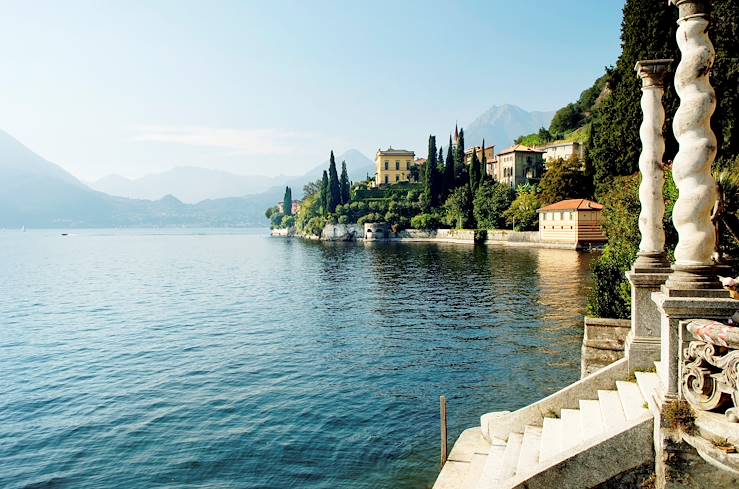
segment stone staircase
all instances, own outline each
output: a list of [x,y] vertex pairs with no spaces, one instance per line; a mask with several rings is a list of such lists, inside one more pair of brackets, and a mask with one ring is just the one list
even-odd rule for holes
[[635,382],[617,381],[613,390],[597,390],[597,399],[579,399],[579,409],[561,409],[544,417],[539,424],[526,424],[500,438],[486,434],[485,427],[468,429],[460,436],[435,484],[433,489],[451,489],[566,488],[570,489],[594,487],[608,480],[613,480],[653,459],[653,416],[650,408],[656,409],[653,398],[659,382],[657,373],[637,372]]

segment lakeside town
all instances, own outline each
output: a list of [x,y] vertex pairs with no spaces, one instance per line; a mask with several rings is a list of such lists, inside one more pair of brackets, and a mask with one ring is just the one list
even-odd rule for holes
[[[444,147],[436,148],[436,138],[430,135],[428,158],[418,158],[413,151],[392,148],[378,149],[375,158],[376,174],[365,181],[354,184],[348,180],[346,163],[342,162],[340,177],[332,151],[328,170],[324,170],[322,180],[305,185],[305,200],[292,200],[292,188],[286,187],[284,200],[264,213],[272,223],[272,235],[277,236],[302,235],[309,238],[350,241],[360,239],[371,240],[408,237],[407,229],[418,238],[418,230],[435,231],[440,229],[483,230],[476,234],[478,241],[494,236],[507,236],[503,241],[515,245],[541,245],[577,249],[602,245],[606,240],[601,224],[603,206],[592,200],[593,188],[585,167],[583,145],[576,141],[560,141],[533,147],[518,143],[496,154],[494,145],[465,148],[464,131],[455,127],[444,156]],[[457,232],[454,239],[463,241],[465,233]]]

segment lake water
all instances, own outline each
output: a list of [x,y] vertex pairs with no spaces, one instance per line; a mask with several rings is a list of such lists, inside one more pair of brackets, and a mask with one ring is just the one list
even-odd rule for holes
[[84,230],[62,237],[59,231],[0,231],[0,488],[185,487],[232,488],[429,488],[438,473],[439,441],[438,395],[448,396],[450,444],[462,429],[476,425],[482,412],[522,407],[579,378],[581,325],[592,255],[560,250],[508,249],[436,244],[328,244],[266,237],[267,231],[178,230],[136,231]]

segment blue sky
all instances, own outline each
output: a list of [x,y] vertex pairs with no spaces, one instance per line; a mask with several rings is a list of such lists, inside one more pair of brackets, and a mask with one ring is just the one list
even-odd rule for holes
[[0,51],[4,67],[0,82],[0,127],[37,152],[86,181],[112,173],[135,177],[186,164],[247,174],[299,174],[325,159],[329,151],[357,148],[371,158],[378,146],[405,147],[423,153],[429,132],[445,141],[456,120],[465,125],[493,104],[512,103],[529,110],[553,110],[573,100],[618,57],[622,0],[544,0],[426,1],[88,1],[0,1]]

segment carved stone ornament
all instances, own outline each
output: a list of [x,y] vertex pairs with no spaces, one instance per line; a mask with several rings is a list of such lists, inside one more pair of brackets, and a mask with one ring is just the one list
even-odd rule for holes
[[691,341],[684,352],[682,381],[684,397],[697,409],[708,411],[719,411],[726,408],[726,415],[732,422],[737,422],[737,408],[739,404],[739,328],[708,320],[694,320],[689,323],[687,328],[697,340]]

